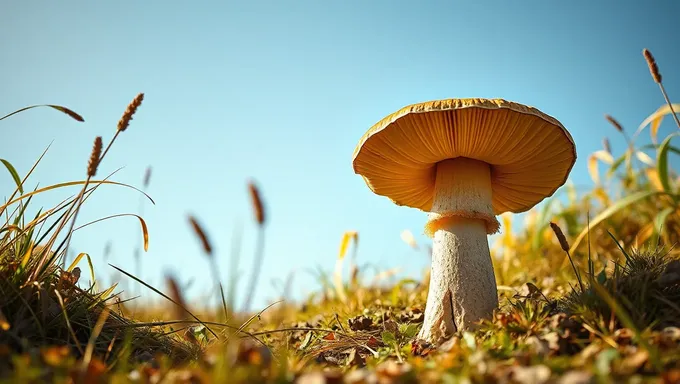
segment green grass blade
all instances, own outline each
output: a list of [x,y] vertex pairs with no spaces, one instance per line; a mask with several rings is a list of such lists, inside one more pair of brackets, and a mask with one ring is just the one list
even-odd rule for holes
[[680,135],[680,132],[676,132],[667,136],[659,147],[657,154],[657,168],[658,176],[662,185],[664,189],[667,193],[671,193],[671,185],[669,177],[668,156],[668,152],[671,139],[676,136]]
[[656,240],[651,244],[655,246],[658,244],[658,239],[661,235],[663,227],[666,221],[668,216],[675,211],[675,207],[667,207],[656,215],[654,219],[654,229],[656,236]]
[[0,160],[6,168],[12,177],[20,193],[22,194],[24,193],[21,179],[13,165],[8,161],[4,159],[0,159]]
[[656,347],[649,344],[645,338],[641,334],[633,320],[626,311],[606,289],[598,283],[594,283],[593,287],[596,292],[607,304],[615,313],[624,326],[632,330],[639,344],[648,351],[650,357],[650,361],[655,368],[660,371],[662,367],[659,357],[658,351]]
[[626,259],[627,263],[631,261],[631,257],[630,256],[624,249],[619,242],[612,233],[608,230],[607,232],[608,234],[612,239],[616,245],[623,254]]
[[[661,145],[649,144],[641,147],[640,146],[640,150],[651,149],[658,150],[658,149],[660,146]],[[670,145],[668,147],[668,151],[674,153],[678,155],[680,155],[680,148]]]
[[608,178],[612,176],[626,159],[627,155],[625,154],[615,160],[612,164],[607,172],[606,177]]

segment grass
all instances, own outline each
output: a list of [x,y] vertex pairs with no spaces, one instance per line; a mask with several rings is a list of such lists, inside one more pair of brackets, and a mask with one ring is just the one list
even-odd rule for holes
[[[167,288],[153,287],[126,268],[112,265],[124,280],[135,281],[164,300],[164,304],[141,309],[122,297],[116,286],[100,289],[88,254],[80,254],[67,266],[65,257],[73,232],[90,223],[77,223],[78,212],[100,185],[135,188],[109,180],[115,173],[101,179],[94,179],[117,136],[125,133],[144,98],[140,93],[128,106],[107,146],[97,137],[82,181],[59,184],[30,191],[24,188],[26,180],[43,159],[42,155],[22,178],[9,161],[0,159],[17,186],[0,208],[3,222],[0,232],[0,382],[234,382],[327,383],[492,382],[577,383],[594,382],[680,382],[680,260],[676,246],[680,224],[678,177],[668,162],[668,157],[680,152],[671,142],[677,131],[658,141],[659,126],[669,113],[680,130],[675,112],[680,106],[671,102],[654,59],[646,49],[643,56],[666,102],[631,135],[612,115],[605,118],[628,143],[624,153],[615,156],[606,138],[601,149],[590,156],[587,166],[595,186],[584,190],[569,184],[540,208],[529,213],[520,233],[512,232],[512,215],[501,215],[505,232],[492,247],[501,305],[492,318],[481,322],[474,331],[461,331],[440,345],[431,345],[415,339],[423,319],[429,276],[417,280],[405,279],[388,286],[381,281],[392,272],[379,270],[370,278],[371,265],[358,264],[358,232],[344,232],[333,272],[318,268],[319,291],[300,302],[277,302],[251,313],[247,297],[241,310],[235,308],[234,281],[220,281],[209,233],[195,216],[188,216],[189,225],[210,263],[215,289],[211,308],[190,308],[174,275],[166,276]],[[255,265],[265,262],[266,208],[261,191],[252,182],[248,186],[258,230]],[[77,187],[79,192],[54,207],[26,216],[34,198],[59,188]],[[50,107],[82,123],[83,117],[67,108],[51,104],[24,108],[2,118],[37,107]],[[126,212],[96,221],[131,215],[140,221],[143,247],[148,245],[148,232],[143,217]],[[236,234],[230,267],[231,274],[239,261],[240,237]],[[405,231],[401,238],[414,249],[428,249]],[[640,133],[649,127],[651,144],[636,146]],[[259,280],[257,267],[247,283],[254,289]],[[93,284],[84,288],[80,276],[89,272]],[[350,272],[346,280],[341,272],[348,261]],[[607,169],[603,178],[599,172],[603,163]],[[139,189],[141,198],[154,201]]]

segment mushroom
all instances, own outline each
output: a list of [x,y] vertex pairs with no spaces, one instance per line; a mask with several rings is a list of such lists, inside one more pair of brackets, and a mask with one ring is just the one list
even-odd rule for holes
[[407,106],[379,121],[363,135],[353,154],[353,172],[361,175],[368,186],[375,194],[387,197],[398,205],[416,208],[429,213],[424,233],[433,238],[432,259],[429,288],[423,325],[417,338],[436,344],[458,330],[471,329],[479,320],[490,317],[498,305],[498,295],[487,235],[499,232],[499,223],[495,216],[505,212],[524,212],[555,192],[566,180],[576,160],[575,146],[572,137],[560,122],[534,108],[500,99],[471,98],[438,100]]

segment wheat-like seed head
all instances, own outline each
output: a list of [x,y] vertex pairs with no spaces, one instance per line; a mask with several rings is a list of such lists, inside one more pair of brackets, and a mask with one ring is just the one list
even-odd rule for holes
[[256,220],[259,225],[263,225],[265,222],[266,216],[265,218],[265,213],[260,193],[258,188],[253,182],[249,182],[248,186],[250,195],[251,197],[251,201]]
[[563,251],[568,252],[569,252],[570,247],[568,242],[560,227],[555,223],[550,221],[550,225],[558,240]]
[[210,256],[212,255],[212,247],[210,242],[205,232],[197,221],[193,216],[189,216],[189,220],[192,227],[196,235],[197,235],[201,242],[205,252]]
[[151,175],[152,168],[149,166],[148,168],[147,166],[145,173],[143,183],[144,188],[147,188],[149,184]]
[[604,150],[608,153],[610,154],[612,153],[611,150],[610,143],[608,139],[608,138],[604,137],[602,142]]
[[176,319],[188,320],[189,318],[188,313],[183,308],[187,308],[186,303],[184,299],[181,291],[178,284],[173,276],[167,275],[166,279],[170,292],[170,296],[178,305],[174,306]]
[[662,79],[658,66],[653,56],[649,50],[645,48],[644,50],[643,48],[643,55],[648,65],[651,74],[653,78],[656,83],[661,83]]
[[87,173],[88,177],[94,177],[96,173],[99,163],[102,150],[102,140],[101,135],[95,138],[93,147],[88,164]]
[[122,132],[126,130],[132,118],[136,111],[142,103],[144,97],[144,93],[139,93],[132,101],[128,106],[126,110],[121,118],[118,123],[117,129]]
[[608,115],[605,115],[605,119],[616,128],[619,132],[623,132],[623,128],[619,122],[614,118],[610,115],[606,114]]

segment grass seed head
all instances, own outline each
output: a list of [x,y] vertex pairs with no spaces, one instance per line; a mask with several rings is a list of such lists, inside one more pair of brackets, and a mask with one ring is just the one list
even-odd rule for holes
[[642,53],[644,57],[647,62],[650,72],[655,82],[659,84],[661,83],[662,79],[658,66],[653,56],[649,50],[645,48]]
[[212,255],[212,247],[210,242],[204,230],[193,216],[189,216],[189,220],[192,227],[196,235],[197,235],[201,242],[205,252],[210,256]]
[[610,154],[612,153],[611,150],[610,142],[609,142],[608,138],[605,137],[602,142],[604,150],[608,153]]
[[143,185],[145,189],[146,188],[149,186],[152,168],[150,166],[146,168],[146,169],[143,181]]
[[179,305],[174,306],[175,312],[175,316],[177,319],[188,320],[189,318],[188,314],[185,309],[187,306],[183,296],[180,288],[176,280],[173,276],[169,275],[166,278],[170,293],[170,297]]
[[569,252],[570,247],[568,242],[560,227],[555,223],[550,221],[550,225],[558,240],[563,251],[568,252]]
[[128,106],[126,110],[121,118],[118,123],[117,129],[121,132],[126,130],[133,116],[143,101],[144,95],[143,93],[139,93],[132,101]]
[[101,136],[95,137],[95,139],[92,151],[88,162],[87,175],[90,177],[94,177],[96,173],[99,163],[102,150],[102,140]]
[[248,186],[254,213],[256,220],[259,225],[264,225],[266,217],[260,193],[258,188],[253,182],[249,182]]
[[606,114],[608,115],[605,115],[605,119],[616,128],[619,132],[623,132],[623,128],[619,122],[614,118],[610,115]]

